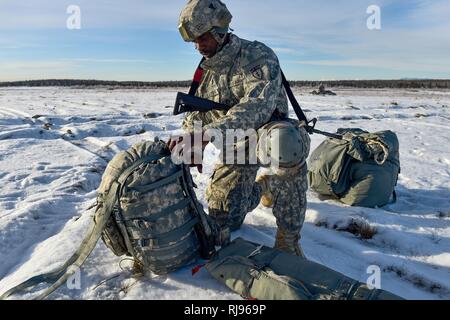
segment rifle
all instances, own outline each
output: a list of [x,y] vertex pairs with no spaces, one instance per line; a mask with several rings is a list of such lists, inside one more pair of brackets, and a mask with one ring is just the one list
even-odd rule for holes
[[187,112],[199,111],[200,112],[207,112],[213,110],[222,110],[227,111],[231,108],[223,104],[218,103],[191,95],[180,92],[178,92],[175,103],[173,114],[178,115]]
[[[229,106],[191,95],[180,92],[178,92],[175,103],[173,114],[178,115],[187,112],[192,112],[196,111],[201,112],[206,112],[214,110],[220,110],[227,111],[231,109]],[[315,133],[329,137],[337,139],[342,140],[342,136],[337,134],[329,133],[314,128],[317,122],[316,117],[310,121],[304,121],[307,123],[306,130],[311,134]]]

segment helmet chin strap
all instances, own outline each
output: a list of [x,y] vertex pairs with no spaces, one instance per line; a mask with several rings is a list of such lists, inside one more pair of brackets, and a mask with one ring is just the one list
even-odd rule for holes
[[214,28],[210,30],[210,32],[213,37],[218,43],[218,47],[216,53],[218,53],[223,48],[226,43],[227,36],[229,28],[227,27],[223,28],[215,27]]

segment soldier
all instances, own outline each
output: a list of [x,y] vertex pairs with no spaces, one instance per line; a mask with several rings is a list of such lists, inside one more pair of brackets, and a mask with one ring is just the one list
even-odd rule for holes
[[325,86],[321,83],[319,87],[319,94],[324,94],[326,93]]
[[[232,17],[225,4],[218,0],[190,0],[180,15],[179,31],[186,42],[195,42],[195,47],[204,58],[200,68],[204,70],[196,96],[233,107],[228,112],[217,110],[206,112],[189,112],[182,123],[187,136],[193,136],[195,121],[202,121],[203,133],[211,128],[225,133],[226,129],[252,129],[257,130],[274,120],[284,120],[288,118],[288,104],[282,81],[281,71],[278,59],[274,52],[263,43],[244,40],[229,32],[229,27]],[[257,176],[259,164],[217,164],[206,192],[209,214],[219,226],[221,231],[220,239],[221,245],[226,245],[230,239],[230,232],[239,229],[248,213],[255,209],[260,202],[265,206],[272,207],[273,213],[277,220],[276,248],[297,255],[304,255],[299,245],[300,233],[305,217],[307,184],[306,173],[306,158],[309,152],[309,137],[305,130],[299,127],[297,122],[297,135],[301,138],[295,138],[296,146],[291,147],[295,156],[286,168],[280,168],[276,174]],[[171,151],[184,140],[183,138],[169,141]]]

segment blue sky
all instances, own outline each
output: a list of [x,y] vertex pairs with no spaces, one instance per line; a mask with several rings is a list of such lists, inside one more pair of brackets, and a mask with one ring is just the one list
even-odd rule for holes
[[[446,0],[315,0],[224,0],[234,16],[232,26],[235,34],[250,40],[259,40],[273,48],[278,55],[283,68],[289,79],[298,80],[371,79],[424,78],[450,78],[450,2]],[[200,57],[192,45],[182,41],[177,31],[178,15],[187,0],[90,0],[0,0],[0,81],[60,78],[155,81],[160,80],[183,80],[191,78]],[[378,5],[381,9],[381,30],[368,31],[366,22],[369,16],[365,11],[369,5]],[[65,11],[69,5],[78,5],[81,10],[81,30],[68,30],[65,23],[69,16]]]

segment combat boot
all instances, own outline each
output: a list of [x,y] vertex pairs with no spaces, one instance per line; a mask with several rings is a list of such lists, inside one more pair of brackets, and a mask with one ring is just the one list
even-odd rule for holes
[[299,243],[300,237],[300,233],[294,233],[296,234],[286,232],[282,228],[278,228],[277,231],[275,243],[274,248],[278,249],[284,252],[306,258],[301,247]]

